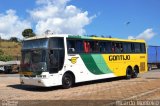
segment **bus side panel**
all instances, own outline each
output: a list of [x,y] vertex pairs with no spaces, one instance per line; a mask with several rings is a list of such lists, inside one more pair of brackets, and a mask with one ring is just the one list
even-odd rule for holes
[[[125,76],[126,74],[126,67],[127,67],[129,63],[132,63],[128,61],[130,60],[120,60],[124,58],[122,58],[119,60],[117,60],[116,56],[119,56],[119,54],[104,54],[103,56],[106,62],[106,63],[112,71],[113,71],[114,75],[118,77],[119,76]],[[123,55],[124,57],[127,55]]]
[[[84,54],[80,55],[74,55],[74,57],[72,56],[68,56],[68,61],[66,63],[66,69],[64,70],[69,70],[73,72],[74,73],[76,78],[76,82],[80,82],[93,80],[109,78],[115,77],[115,76],[112,71],[108,68],[107,67],[105,62],[101,54]],[[76,58],[76,62],[71,61],[73,60],[71,59]]]
[[[106,63],[110,70],[112,70],[116,77],[117,76],[125,76],[126,74],[127,67],[130,66],[132,67],[133,70],[136,65],[139,67],[139,71],[140,73],[142,72],[146,72],[147,70],[147,55],[145,54],[113,54],[107,55],[109,54],[104,54],[103,56],[106,62]],[[123,56],[121,57],[115,57],[117,56]],[[129,59],[128,57],[129,55]]]

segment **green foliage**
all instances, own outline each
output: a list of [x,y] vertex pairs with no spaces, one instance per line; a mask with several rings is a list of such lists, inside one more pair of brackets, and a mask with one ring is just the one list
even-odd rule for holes
[[13,60],[13,57],[8,55],[4,55],[4,53],[0,48],[0,61],[9,61]]
[[89,37],[99,37],[96,35],[92,35]]
[[8,55],[0,55],[0,61],[9,61],[13,60],[13,57]]
[[32,31],[34,30],[31,29],[25,29],[22,33],[23,37],[28,38],[29,37],[33,37],[37,35]]
[[18,38],[16,37],[12,37],[11,36],[10,41],[14,42],[18,42]]
[[0,48],[0,55],[3,55],[4,53]]

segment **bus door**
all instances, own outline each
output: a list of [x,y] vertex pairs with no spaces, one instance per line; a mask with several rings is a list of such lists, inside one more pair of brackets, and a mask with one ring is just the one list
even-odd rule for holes
[[58,71],[62,69],[64,62],[64,53],[65,55],[64,50],[64,42],[63,38],[51,38],[49,42],[49,62],[48,60],[49,64],[49,72],[52,73],[58,73]]

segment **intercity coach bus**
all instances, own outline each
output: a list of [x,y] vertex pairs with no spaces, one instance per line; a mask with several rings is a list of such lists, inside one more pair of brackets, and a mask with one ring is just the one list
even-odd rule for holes
[[21,70],[20,75],[20,80],[21,84],[28,85],[42,86],[46,87],[62,85],[65,88],[69,88],[75,83],[94,80],[111,78],[115,77],[124,76],[128,79],[132,78],[136,78],[139,73],[147,72],[147,60],[146,45],[144,40],[129,40],[113,38],[96,37],[92,37],[68,35],[47,35],[45,36],[38,36],[27,39],[23,41],[22,50]]

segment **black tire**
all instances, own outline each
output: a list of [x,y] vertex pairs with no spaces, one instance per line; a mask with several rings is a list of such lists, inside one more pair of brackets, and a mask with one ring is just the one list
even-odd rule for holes
[[126,79],[131,79],[132,75],[132,70],[129,68],[127,68],[126,75]]
[[138,69],[136,68],[135,67],[133,73],[132,78],[137,78],[138,76]]
[[64,74],[63,78],[62,79],[62,87],[65,89],[71,88],[74,82],[73,76],[70,74]]

